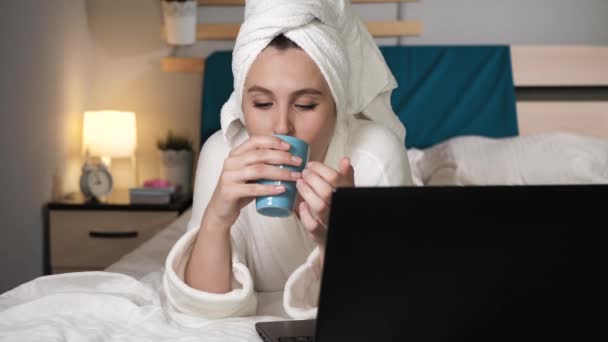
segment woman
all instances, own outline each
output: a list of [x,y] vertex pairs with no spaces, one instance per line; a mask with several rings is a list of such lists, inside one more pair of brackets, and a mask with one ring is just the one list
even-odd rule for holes
[[[411,184],[410,170],[404,145],[405,129],[390,108],[390,94],[395,82],[371,37],[361,22],[352,12],[348,0],[301,0],[247,1],[245,21],[237,39],[233,56],[235,91],[222,110],[222,130],[211,137],[201,151],[197,172],[193,212],[188,231],[174,246],[167,259],[164,286],[172,311],[211,318],[267,314],[303,319],[315,316],[319,285],[325,247],[325,239],[332,191],[338,187],[397,185]],[[286,191],[282,186],[256,185],[258,179],[295,181],[298,194],[294,215],[281,219],[264,217],[255,212],[255,196],[276,194]],[[292,173],[274,166],[278,164],[299,165],[303,161],[287,153],[290,147],[272,134],[292,135],[310,143],[310,161],[302,173]]]

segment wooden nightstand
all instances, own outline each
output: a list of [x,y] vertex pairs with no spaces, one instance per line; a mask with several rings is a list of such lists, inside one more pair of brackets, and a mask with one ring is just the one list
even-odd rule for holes
[[124,255],[130,252],[165,227],[191,206],[192,198],[185,198],[178,200],[174,203],[162,205],[156,204],[129,204],[128,191],[114,191],[108,199],[101,203],[87,203],[80,194],[76,194],[70,199],[50,202],[45,207],[44,256],[44,274],[50,274],[81,271],[102,270],[118,260]]

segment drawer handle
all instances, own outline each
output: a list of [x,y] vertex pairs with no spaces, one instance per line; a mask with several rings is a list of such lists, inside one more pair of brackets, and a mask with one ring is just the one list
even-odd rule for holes
[[90,231],[88,235],[92,238],[116,239],[122,239],[137,238],[138,236],[138,232],[136,231],[120,232],[108,232]]

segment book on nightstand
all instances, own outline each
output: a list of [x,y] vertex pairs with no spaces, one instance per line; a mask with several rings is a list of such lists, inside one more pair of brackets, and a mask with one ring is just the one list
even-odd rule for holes
[[140,187],[138,188],[133,188],[129,189],[129,195],[130,203],[135,204],[167,204],[171,203],[174,198],[175,192],[175,187],[160,188],[144,187]]

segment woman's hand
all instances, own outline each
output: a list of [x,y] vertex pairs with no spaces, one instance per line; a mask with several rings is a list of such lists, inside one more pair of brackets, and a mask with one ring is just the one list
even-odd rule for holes
[[321,253],[321,261],[324,256],[328,221],[332,195],[335,189],[339,187],[354,187],[354,170],[350,162],[349,158],[343,157],[339,166],[339,172],[319,162],[310,162],[302,173],[302,179],[297,180],[296,186],[301,197],[302,201],[298,207],[300,219],[319,248]]
[[281,164],[300,166],[302,162],[300,158],[289,153],[290,145],[279,138],[274,136],[254,136],[232,150],[224,162],[223,169],[216,187],[206,211],[203,220],[209,220],[209,227],[217,226],[222,227],[231,227],[237,219],[242,208],[252,201],[255,197],[280,194],[286,190],[283,185],[278,186],[257,184],[255,181],[263,179],[291,181],[295,181],[301,177],[300,173],[294,172],[274,166]]

